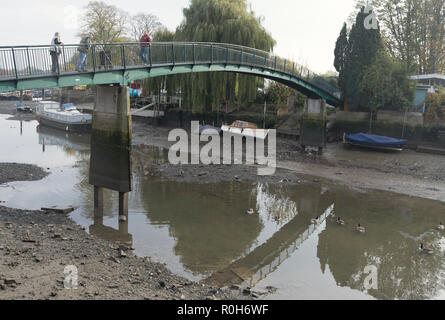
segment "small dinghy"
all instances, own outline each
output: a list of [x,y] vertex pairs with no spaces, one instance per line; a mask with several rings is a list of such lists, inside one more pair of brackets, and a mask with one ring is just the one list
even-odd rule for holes
[[29,113],[33,113],[34,111],[34,109],[28,105],[27,105],[23,103],[19,103],[14,105],[16,107],[16,111],[18,112]]
[[221,130],[224,132],[226,132],[243,136],[247,136],[255,138],[264,140],[267,138],[269,131],[268,129],[259,129],[256,124],[244,121],[236,120],[238,121],[234,121],[231,125],[222,125]]
[[345,135],[344,133],[343,142],[346,144],[362,147],[382,150],[401,151],[404,149],[408,141],[406,140],[402,140],[383,136],[361,133]]

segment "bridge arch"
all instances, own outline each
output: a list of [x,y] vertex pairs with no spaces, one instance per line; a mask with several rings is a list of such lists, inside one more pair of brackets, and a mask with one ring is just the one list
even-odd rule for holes
[[322,98],[332,105],[337,106],[341,104],[339,91],[326,81],[306,68],[295,63],[256,49],[236,45],[216,43],[172,42],[168,43],[152,43],[147,55],[147,64],[143,63],[139,55],[139,44],[135,43],[103,44],[93,44],[89,54],[89,69],[84,73],[75,72],[75,64],[79,56],[78,49],[79,45],[65,45],[61,47],[61,55],[55,72],[53,72],[49,54],[50,46],[34,46],[0,47],[0,92],[9,91],[83,85],[114,84],[127,85],[130,81],[161,76],[197,72],[233,72],[257,76],[280,82],[301,92],[311,98]]

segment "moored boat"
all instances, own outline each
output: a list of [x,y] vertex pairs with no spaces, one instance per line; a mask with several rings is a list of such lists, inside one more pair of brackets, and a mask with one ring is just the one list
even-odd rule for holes
[[16,108],[16,110],[17,112],[32,113],[34,112],[34,109],[28,105],[23,103],[19,103],[14,105]]
[[397,139],[384,136],[376,135],[361,133],[345,135],[344,133],[343,142],[346,144],[362,147],[375,149],[397,151],[402,151],[405,147],[408,141],[401,139]]
[[38,116],[38,120],[41,125],[44,125],[70,132],[87,132],[91,131],[92,116],[89,114],[80,113],[72,103],[60,105],[59,103],[51,101],[43,101],[39,103],[36,112]]
[[244,121],[236,120],[230,125],[224,125],[220,128],[223,132],[227,132],[244,136],[248,136],[260,139],[266,139],[269,132],[269,130],[267,129],[259,129],[256,124]]

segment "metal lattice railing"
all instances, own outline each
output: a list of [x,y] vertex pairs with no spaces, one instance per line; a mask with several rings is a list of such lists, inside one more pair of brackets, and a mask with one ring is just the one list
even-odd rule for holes
[[[300,64],[284,59],[264,51],[237,45],[216,43],[198,43],[176,42],[162,43],[152,42],[147,50],[144,61],[141,55],[141,48],[139,43],[127,43],[93,44],[88,51],[87,58],[86,70],[90,72],[101,72],[107,70],[124,70],[145,67],[155,67],[165,65],[217,64],[230,64],[257,67],[267,70],[279,72],[299,78],[311,84],[335,97],[340,98],[338,89],[319,76]],[[30,46],[0,47],[0,81],[5,80],[50,76],[76,72],[76,67],[80,54],[78,45],[59,45],[59,53],[54,61],[50,53],[51,46]]]

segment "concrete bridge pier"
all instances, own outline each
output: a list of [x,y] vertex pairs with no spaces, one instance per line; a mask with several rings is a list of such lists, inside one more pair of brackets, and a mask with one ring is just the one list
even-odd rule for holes
[[97,209],[103,209],[103,189],[102,187],[94,186],[94,208]]
[[113,85],[101,85],[96,87],[96,98],[93,116],[91,142],[91,150],[89,183],[94,186],[94,202],[95,208],[103,206],[103,188],[105,188],[119,192],[119,222],[127,223],[128,217],[128,194],[132,188],[131,163],[130,155],[131,133],[131,122],[129,88],[125,86]]
[[122,222],[126,222],[128,219],[128,192],[119,192],[119,221]]
[[326,145],[326,126],[327,122],[326,107],[326,101],[320,98],[316,99],[312,98],[308,98],[305,105],[304,112],[301,118],[300,123],[300,134],[299,143],[300,143],[302,152],[304,152],[307,146],[315,147],[318,148],[318,152],[321,156],[322,150]]
[[[104,218],[104,207],[100,205],[94,208],[94,213],[93,224],[89,228],[90,233],[98,236],[103,239],[110,241],[116,241],[127,246],[131,247],[133,243],[132,239],[132,235],[128,231],[128,222],[119,221],[118,226],[118,230],[108,226],[105,226],[103,222]],[[103,191],[103,188],[95,188],[95,191],[99,191],[94,195],[99,194]],[[96,196],[95,199],[95,206],[97,202],[96,202]]]
[[130,99],[129,90],[129,86],[109,85],[98,85],[96,88],[96,96],[92,124],[92,133],[105,143],[112,145],[129,146],[131,143],[131,137],[132,133],[131,126]]

